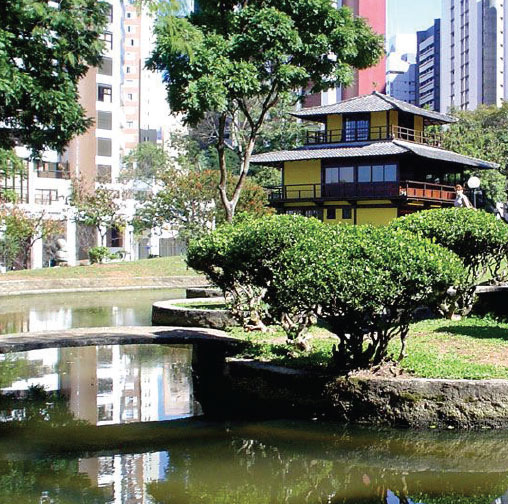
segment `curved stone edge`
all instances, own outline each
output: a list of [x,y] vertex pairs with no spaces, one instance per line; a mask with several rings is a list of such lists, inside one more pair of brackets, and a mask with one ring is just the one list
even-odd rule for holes
[[220,289],[212,287],[208,287],[204,286],[205,287],[194,287],[186,289],[186,299],[207,298],[221,297],[224,295]]
[[508,285],[500,285],[498,286],[481,286],[477,287],[476,292],[478,298],[473,309],[473,312],[480,315],[484,315],[488,313],[492,313],[497,316],[506,317],[508,316]]
[[[152,305],[152,323],[156,325],[168,326],[195,327],[221,329],[238,325],[236,321],[229,310],[220,310],[198,309],[188,307],[176,306],[176,304],[189,303],[189,299],[172,299],[172,300],[156,302]],[[221,297],[210,297],[208,298],[194,298],[192,302],[201,302],[206,303],[212,301],[219,301],[224,299]]]
[[0,336],[0,354],[14,352],[60,347],[73,347],[103,345],[143,344],[183,344],[210,343],[230,347],[236,347],[242,344],[237,340],[229,337],[222,331],[212,329],[181,327],[141,326],[139,327],[124,327],[116,328],[112,327],[100,328],[72,329],[64,331],[48,331],[28,333],[10,334]]
[[326,416],[347,423],[396,427],[477,429],[492,428],[508,428],[508,380],[450,380],[444,379],[355,377],[345,378],[299,370],[291,370],[268,364],[244,360],[230,359],[227,364],[226,377],[237,407],[257,410],[263,408],[303,415]]

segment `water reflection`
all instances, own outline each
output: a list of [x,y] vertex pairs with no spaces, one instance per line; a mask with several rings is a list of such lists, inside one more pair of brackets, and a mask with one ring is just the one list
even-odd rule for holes
[[199,412],[199,405],[194,401],[192,377],[192,347],[187,345],[162,346],[158,345],[119,345],[90,347],[35,350],[13,354],[0,355],[0,386],[3,399],[0,403],[0,421],[7,422],[26,418],[28,410],[27,403],[32,405],[35,393],[48,395],[44,402],[64,401],[71,415],[77,420],[82,420],[96,426],[137,422],[163,421],[189,417]]
[[[498,447],[505,455],[507,435],[491,433],[462,436],[434,435],[387,431],[380,432],[337,428],[336,426],[305,423],[294,423],[290,425],[261,424],[247,425],[202,425],[202,435],[195,438],[186,437],[163,443],[158,450],[119,451],[103,452],[95,455],[78,453],[73,457],[49,458],[39,454],[17,452],[15,457],[3,450],[0,454],[0,502],[14,502],[22,489],[23,495],[19,502],[38,502],[42,495],[50,499],[44,502],[72,504],[84,502],[138,504],[265,504],[269,503],[314,504],[503,504],[507,502],[508,468],[497,460],[483,465],[488,449]],[[454,467],[443,469],[445,459],[454,460]],[[454,453],[449,449],[460,446],[463,441],[465,446]],[[431,457],[426,452],[426,446],[432,446]],[[13,483],[19,474],[25,474],[19,482]],[[372,441],[371,449],[364,448]]]
[[3,298],[0,308],[0,334],[15,333],[32,331],[61,330],[83,327],[109,327],[151,325],[151,306],[153,302],[173,298],[184,297],[184,291],[176,289],[169,290],[138,290],[113,292],[95,292],[24,296],[13,297],[9,299]]

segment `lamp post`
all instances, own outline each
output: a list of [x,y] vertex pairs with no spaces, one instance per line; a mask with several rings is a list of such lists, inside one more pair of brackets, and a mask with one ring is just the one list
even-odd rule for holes
[[472,176],[468,179],[467,183],[468,187],[473,190],[473,205],[476,209],[476,191],[480,186],[480,180],[477,176]]

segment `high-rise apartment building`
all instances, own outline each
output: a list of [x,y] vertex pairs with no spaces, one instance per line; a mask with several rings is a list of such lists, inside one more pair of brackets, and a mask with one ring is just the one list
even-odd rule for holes
[[436,111],[440,111],[440,73],[441,57],[440,52],[441,30],[441,19],[435,19],[434,24],[426,30],[417,32],[417,105],[421,107],[426,107]]
[[388,52],[386,64],[386,94],[393,97],[411,104],[416,104],[416,34],[397,34],[391,38],[388,48]]
[[[79,84],[80,101],[86,111],[86,116],[94,119],[94,125],[82,135],[73,139],[64,153],[45,152],[40,162],[29,161],[30,152],[23,148],[16,148],[18,155],[27,161],[27,175],[13,182],[13,186],[26,210],[35,215],[43,214],[48,218],[60,220],[64,217],[61,236],[67,243],[68,263],[73,265],[78,261],[88,258],[87,250],[98,243],[97,232],[74,222],[72,209],[69,205],[72,177],[77,177],[88,191],[93,191],[98,183],[105,183],[115,190],[124,201],[127,217],[135,211],[135,201],[129,198],[130,188],[118,181],[124,157],[141,142],[146,141],[162,144],[170,131],[180,126],[178,120],[171,116],[161,75],[145,68],[145,62],[151,52],[154,42],[153,19],[144,9],[140,10],[135,0],[105,0],[110,4],[108,25],[102,36],[105,44],[103,61],[99,68],[91,68]],[[124,230],[109,230],[106,239],[106,246],[126,250],[129,259],[137,259],[142,248],[135,240],[131,225]],[[50,265],[54,252],[48,244],[38,240],[32,248],[31,259],[28,264],[18,266],[37,268]],[[150,253],[158,253],[157,245]]]
[[441,111],[445,112],[451,107],[473,110],[480,104],[494,104],[500,106],[503,100],[508,99],[507,86],[508,58],[507,49],[507,0],[444,0],[443,5],[441,33]]
[[[351,87],[345,88],[335,88],[319,93],[311,94],[307,96],[303,105],[305,108],[310,107],[333,104],[343,100],[369,93],[375,90],[384,93],[386,88],[386,59],[384,56],[377,65],[367,69],[355,71],[354,81]],[[365,18],[376,33],[384,36],[386,33],[386,0],[336,0],[337,7],[347,7],[351,9],[355,15]]]

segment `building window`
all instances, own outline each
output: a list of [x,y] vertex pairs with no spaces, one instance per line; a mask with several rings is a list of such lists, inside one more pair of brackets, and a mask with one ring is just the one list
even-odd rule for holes
[[348,220],[352,219],[352,209],[350,208],[343,208],[342,211],[342,220]]
[[354,167],[350,166],[346,167],[331,167],[325,169],[325,184],[351,183],[355,182],[354,181]]
[[58,190],[52,189],[35,189],[35,203],[42,205],[50,205],[58,200]]
[[131,68],[130,66],[126,66],[126,73],[129,74],[131,73]]
[[96,172],[96,178],[97,182],[102,183],[111,183],[112,181],[112,169],[111,165],[97,165]]
[[334,208],[328,208],[326,212],[327,221],[328,220],[335,220],[336,218],[336,209]]
[[127,121],[126,125],[128,129],[130,129],[134,128],[134,122],[132,121]]
[[360,183],[393,182],[397,182],[397,166],[394,164],[389,164],[385,165],[362,165],[358,166],[358,176],[357,181]]
[[112,153],[112,140],[109,138],[97,138],[97,154],[98,156],[102,156],[111,157]]
[[98,91],[97,96],[98,101],[108,103],[112,103],[112,87],[108,85],[99,84],[98,87]]
[[100,65],[98,70],[98,74],[110,76],[114,75],[113,74],[113,63],[112,58],[106,57],[104,57]]
[[107,9],[107,15],[106,13],[109,22],[112,23],[113,21],[113,6],[110,4],[108,4]]
[[132,93],[128,93],[127,95],[127,99],[130,101],[133,101],[133,95]]
[[113,34],[110,32],[104,32],[102,36],[102,39],[105,43],[106,48],[111,49],[113,49]]
[[365,116],[361,117],[355,116],[357,117],[345,118],[345,137],[344,139],[346,142],[368,140],[370,135],[370,123],[369,118]]
[[98,111],[97,116],[97,126],[99,129],[110,130],[112,129],[112,112],[100,111]]
[[135,45],[135,40],[134,39],[130,39],[130,45],[133,46]]

